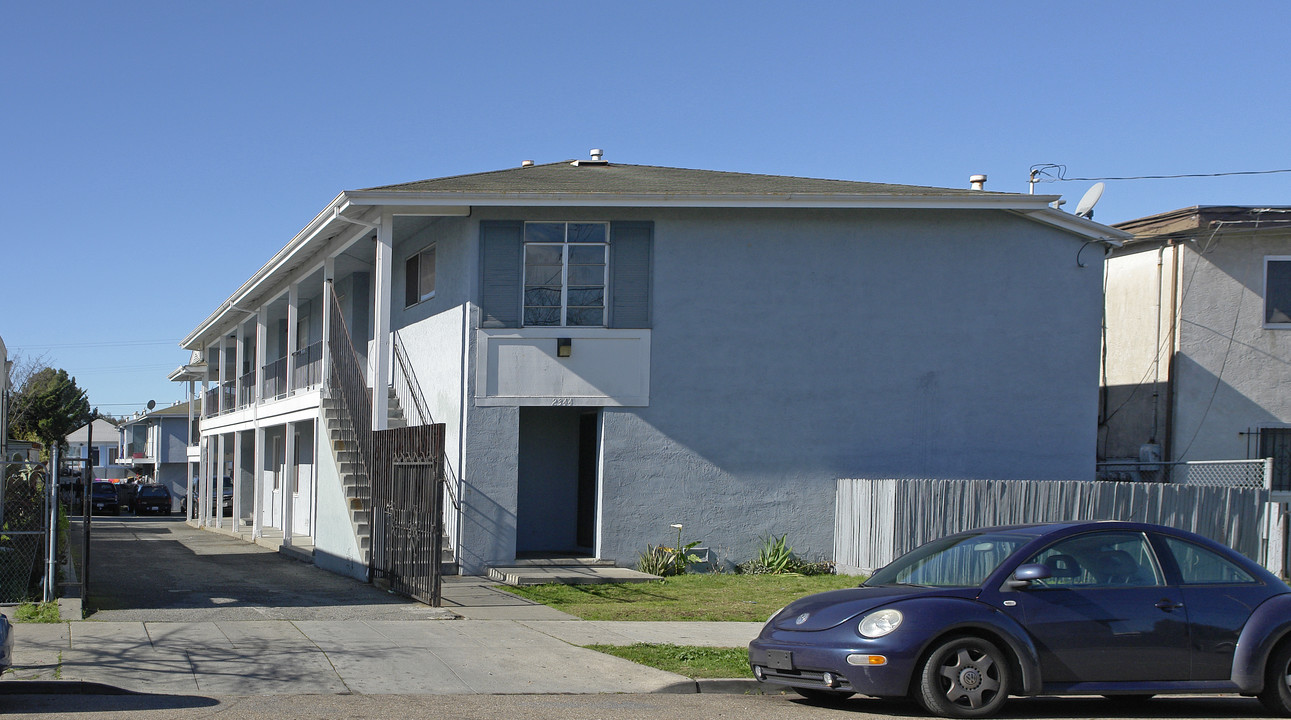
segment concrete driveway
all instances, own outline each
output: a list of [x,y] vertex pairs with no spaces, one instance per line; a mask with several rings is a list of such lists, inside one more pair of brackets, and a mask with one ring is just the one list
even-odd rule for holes
[[588,623],[498,590],[479,578],[453,578],[445,587],[446,604],[456,610],[435,609],[225,535],[189,527],[181,519],[95,518],[92,532],[90,614],[86,620],[46,625],[18,625],[15,631],[15,668],[0,679],[0,692],[24,693],[23,683],[57,681],[67,688],[193,695],[614,693],[695,692],[746,692],[752,680],[698,682],[579,647],[594,642],[622,644],[665,641],[740,646],[756,635],[757,623]]
[[215,532],[189,527],[181,517],[95,517],[92,522],[91,571],[87,619],[100,621],[186,622],[236,620],[398,620],[452,618],[452,614],[323,570],[256,545]]

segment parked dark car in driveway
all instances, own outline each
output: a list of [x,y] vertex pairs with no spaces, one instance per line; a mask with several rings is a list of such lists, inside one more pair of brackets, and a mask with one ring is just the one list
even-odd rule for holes
[[91,493],[91,514],[104,514],[119,515],[121,511],[117,490],[114,484],[109,482],[93,482]]
[[1291,587],[1251,560],[1211,540],[1184,531],[1142,523],[1088,522],[991,528],[957,534],[929,542],[878,571],[858,588],[817,594],[797,600],[772,616],[750,648],[750,666],[759,682],[790,687],[811,700],[835,702],[855,694],[912,698],[930,713],[952,717],[983,717],[996,713],[1010,695],[1090,694],[1142,699],[1157,694],[1237,693],[1256,696],[1277,715],[1291,715]]
[[155,484],[151,485],[139,485],[134,500],[133,510],[136,515],[151,514],[169,515],[172,507],[172,496],[166,485]]
[[[233,508],[233,492],[232,481],[231,477],[224,477],[222,485],[222,493],[218,501],[213,498],[211,510],[212,514],[216,513],[217,502],[224,516],[231,517]],[[182,497],[180,509],[181,513],[187,514],[190,502],[195,506],[200,490],[200,485],[195,481],[191,490],[190,497]]]

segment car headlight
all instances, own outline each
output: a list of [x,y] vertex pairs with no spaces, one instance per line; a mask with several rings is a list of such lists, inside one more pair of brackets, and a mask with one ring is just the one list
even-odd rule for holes
[[889,608],[876,611],[863,618],[858,626],[858,632],[863,636],[869,638],[879,638],[891,633],[899,627],[903,619],[903,614],[897,610]]

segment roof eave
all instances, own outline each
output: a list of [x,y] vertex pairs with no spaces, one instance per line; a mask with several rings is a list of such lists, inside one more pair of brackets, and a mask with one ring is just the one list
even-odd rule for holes
[[1120,247],[1128,240],[1132,238],[1133,234],[1078,216],[1047,206],[1042,209],[1023,212],[1029,219],[1059,228],[1096,242],[1101,242],[1113,247]]
[[213,328],[219,326],[226,315],[235,308],[239,301],[255,290],[298,252],[304,248],[325,229],[338,220],[337,209],[346,194],[342,192],[317,215],[262,267],[246,281],[210,315],[180,342],[180,346],[189,350],[198,350],[202,348],[198,341]]
[[900,194],[868,195],[795,193],[777,194],[706,194],[539,192],[451,193],[403,191],[350,191],[343,194],[345,207],[351,206],[462,207],[541,206],[556,207],[743,208],[761,207],[840,208],[912,208],[1038,210],[1057,200],[1058,196],[1003,194],[944,194],[908,195]]

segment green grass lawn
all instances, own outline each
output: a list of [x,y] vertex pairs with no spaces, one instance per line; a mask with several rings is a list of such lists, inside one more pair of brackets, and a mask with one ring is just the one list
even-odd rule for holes
[[797,598],[817,592],[854,587],[863,579],[853,576],[825,575],[809,576],[779,575],[687,574],[648,583],[584,585],[548,585],[501,588],[586,620],[653,621],[765,621],[772,613]]
[[630,646],[591,645],[587,648],[667,671],[693,678],[736,678],[751,677],[747,648],[721,648],[638,643]]

